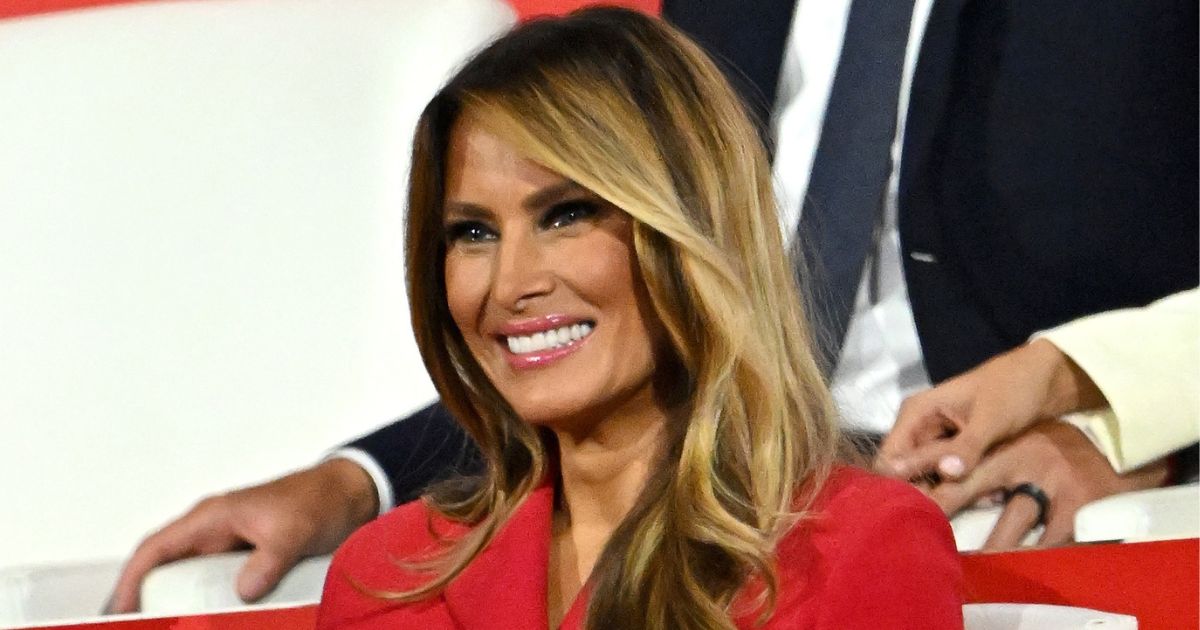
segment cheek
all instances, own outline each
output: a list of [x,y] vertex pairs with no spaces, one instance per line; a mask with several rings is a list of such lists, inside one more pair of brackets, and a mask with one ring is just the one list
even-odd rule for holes
[[618,326],[618,341],[632,350],[641,346],[654,346],[657,326],[647,293],[637,270],[631,245],[620,240],[605,240],[602,245],[574,255],[571,267],[575,272],[575,285],[591,301],[613,316]]
[[464,337],[469,343],[477,331],[476,325],[487,292],[486,271],[478,260],[450,253],[446,256],[444,277],[447,303],[452,318]]

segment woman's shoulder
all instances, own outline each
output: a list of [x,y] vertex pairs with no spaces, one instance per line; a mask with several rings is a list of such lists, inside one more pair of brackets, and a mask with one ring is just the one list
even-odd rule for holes
[[[845,554],[859,545],[869,546],[879,542],[886,542],[887,548],[874,551],[880,553],[911,545],[925,545],[929,552],[955,553],[953,538],[947,517],[934,502],[910,484],[851,466],[841,465],[834,467],[817,492],[797,525],[785,536],[785,541],[799,539],[829,554]],[[904,534],[897,540],[883,540],[889,533]],[[937,546],[929,547],[929,542],[936,542]]]
[[946,521],[942,512],[934,502],[909,483],[879,475],[855,466],[837,465],[832,470],[816,495],[811,510],[836,518],[883,516],[895,511],[928,513],[936,516],[938,521]]
[[451,521],[432,508],[424,499],[418,499],[393,509],[356,530],[336,551],[332,565],[355,573],[356,579],[365,580],[381,577],[387,579],[394,589],[402,563],[427,559],[441,550],[468,530],[467,526]]
[[431,575],[407,564],[430,559],[467,530],[467,526],[448,520],[421,499],[396,508],[356,530],[336,551],[327,574],[317,624],[319,629],[348,626],[360,621],[372,628],[380,619],[379,615],[396,614],[406,610],[380,594],[411,590],[424,584]]
[[961,628],[962,582],[961,568],[948,520],[938,506],[911,485],[847,465],[833,468],[799,521],[777,545],[777,563],[782,585],[776,619],[782,628],[794,622],[817,627],[855,628],[884,626],[899,628]]

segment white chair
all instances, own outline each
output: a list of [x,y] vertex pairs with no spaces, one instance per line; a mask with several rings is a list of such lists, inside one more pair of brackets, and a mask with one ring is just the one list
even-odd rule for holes
[[63,620],[83,619],[96,616],[108,599],[122,564],[116,560],[20,567],[0,568],[0,627],[17,624]]
[[964,606],[964,630],[1138,630],[1138,620],[1131,616],[1080,608],[1032,604],[972,604]]
[[[1197,486],[1192,484],[1118,495],[1085,506],[1076,517],[1077,537],[1080,542],[1117,541],[1131,542],[1157,539],[1197,537],[1200,520],[1196,513],[1200,505]],[[247,554],[237,553],[175,563],[155,570],[147,579],[142,594],[145,610],[163,613],[212,610],[236,606],[240,603],[233,589],[238,571]],[[970,628],[1014,630],[1051,628],[1137,628],[1131,617],[1082,609],[1013,603],[970,605],[963,609]],[[318,600],[329,556],[307,560],[263,603],[284,604],[312,603]],[[999,515],[1000,507],[968,511],[953,519],[952,526],[960,552],[980,548]],[[1040,527],[1026,536],[1025,545],[1033,545],[1042,531]]]
[[1077,513],[1075,521],[1075,540],[1079,542],[1095,542],[1114,541],[1133,542],[1200,537],[1200,484],[1190,484],[1119,494],[1086,505]]
[[[212,611],[245,606],[233,590],[237,575],[248,555],[247,551],[186,560],[157,568],[148,575],[141,590],[142,612],[149,614],[178,614],[185,611]],[[282,606],[312,604],[319,600],[324,579],[332,557],[325,555],[304,560],[288,573],[277,587],[255,605]]]
[[[403,289],[402,220],[412,128],[427,99],[466,56],[513,23],[513,11],[501,0],[170,0],[0,20],[0,410],[7,448],[0,462],[0,494],[11,507],[0,520],[0,626],[96,613],[116,574],[106,560],[126,556],[140,537],[209,492],[257,481],[314,461],[330,446],[424,404],[435,395],[412,341]],[[41,584],[80,606],[40,606]]]

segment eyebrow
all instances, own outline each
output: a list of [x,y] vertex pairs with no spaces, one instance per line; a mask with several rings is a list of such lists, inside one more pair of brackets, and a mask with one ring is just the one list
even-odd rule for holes
[[[563,180],[562,182],[550,185],[531,194],[522,201],[521,205],[526,209],[534,209],[547,206],[579,193],[591,193],[588,189],[572,180]],[[486,219],[492,217],[493,213],[485,207],[471,202],[459,202],[451,201],[446,203],[443,211],[444,215],[456,214],[469,219]]]
[[522,206],[528,209],[543,207],[551,204],[564,198],[580,192],[589,192],[588,190],[573,180],[567,179],[559,183],[549,186],[538,191],[530,195],[523,201]]

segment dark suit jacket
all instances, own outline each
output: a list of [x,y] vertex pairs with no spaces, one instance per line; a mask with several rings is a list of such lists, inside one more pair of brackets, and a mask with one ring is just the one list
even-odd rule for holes
[[[899,225],[909,295],[927,368],[936,383],[1024,342],[1033,333],[1088,314],[1145,303],[1198,284],[1197,7],[1195,0],[938,0],[931,15],[913,81],[900,174]],[[764,120],[772,102],[794,4],[791,0],[665,0],[663,14],[713,52],[747,100]],[[462,461],[463,436],[439,406],[355,442],[378,458],[394,479],[400,501],[443,473],[442,462]]]
[[[775,613],[765,626],[755,626],[755,614],[737,619],[739,628],[794,629],[916,628],[933,630],[962,628],[962,572],[949,526],[939,508],[910,485],[844,467],[832,474],[808,514],[777,546],[778,592]],[[392,591],[419,586],[428,576],[404,570],[399,563],[438,549],[441,542],[461,535],[467,528],[435,514],[421,501],[410,503],[359,529],[339,548],[328,571],[317,622],[318,630],[391,628],[521,630],[547,627],[547,574],[554,488],[544,483],[517,509],[487,548],[439,595],[418,603],[398,604],[367,595],[363,591]],[[559,627],[564,630],[581,629],[587,602],[586,591],[579,596]]]

